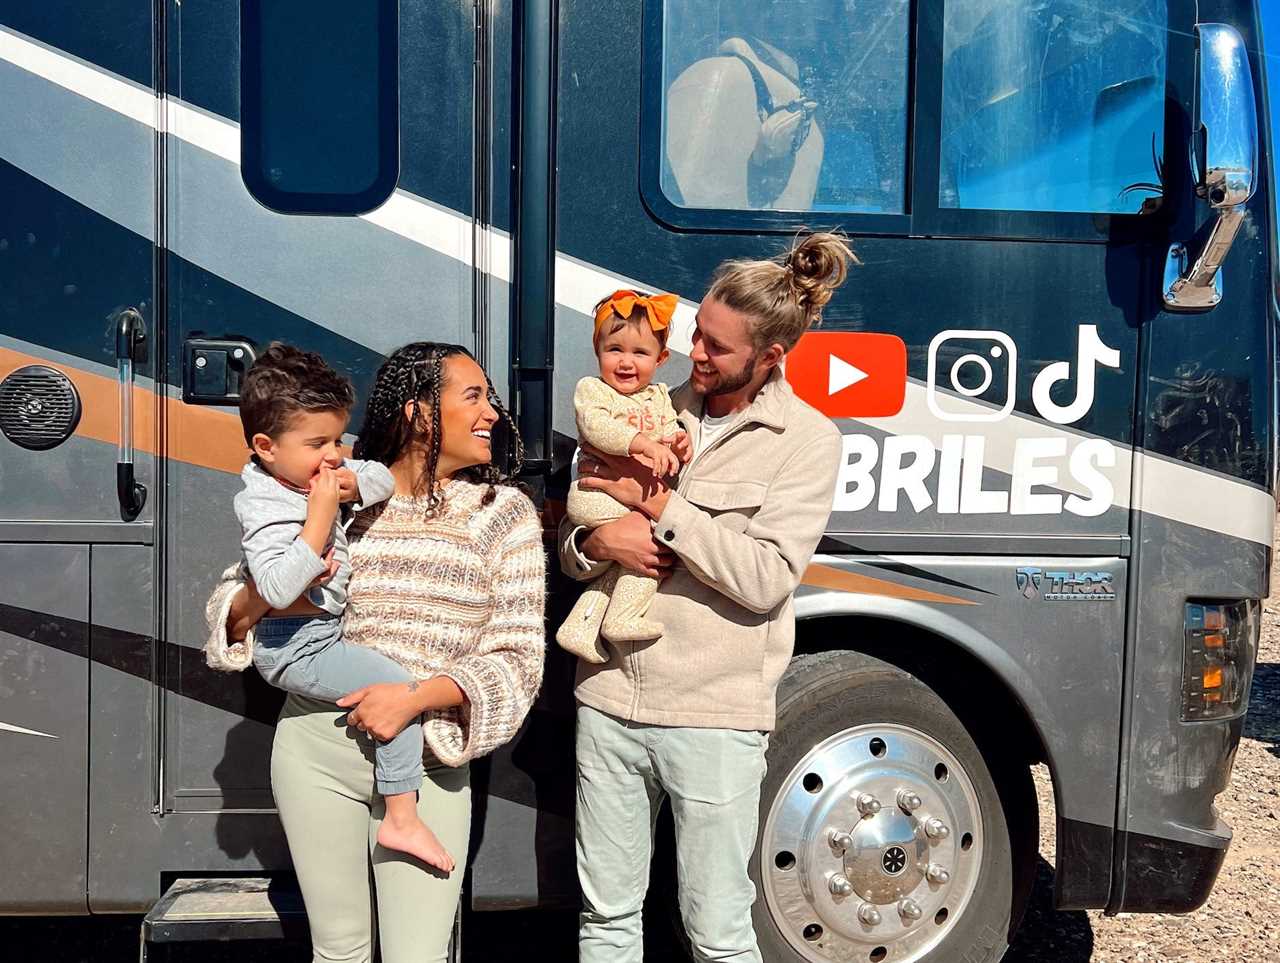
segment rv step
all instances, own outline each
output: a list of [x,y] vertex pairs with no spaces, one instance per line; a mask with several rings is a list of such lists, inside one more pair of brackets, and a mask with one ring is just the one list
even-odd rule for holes
[[[140,963],[147,963],[149,945],[187,942],[279,939],[306,940],[309,934],[303,902],[295,881],[261,878],[184,878],[174,882],[142,921]],[[448,959],[457,962],[461,951],[461,912],[455,918]]]
[[308,931],[301,895],[294,882],[262,878],[186,878],[175,881],[146,916],[142,924],[142,958],[145,962],[147,944],[205,941],[264,940],[284,938],[307,939]]

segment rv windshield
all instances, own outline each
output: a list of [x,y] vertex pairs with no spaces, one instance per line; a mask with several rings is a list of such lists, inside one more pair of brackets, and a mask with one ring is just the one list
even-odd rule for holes
[[950,0],[945,11],[939,205],[952,208],[1061,212],[1138,213],[1150,210],[1159,202],[1164,131],[1167,22],[1166,0]]

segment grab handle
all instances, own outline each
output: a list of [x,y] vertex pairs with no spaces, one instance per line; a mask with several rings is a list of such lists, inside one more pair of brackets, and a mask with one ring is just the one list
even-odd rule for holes
[[1208,311],[1222,300],[1221,268],[1244,218],[1244,205],[1255,192],[1258,149],[1258,124],[1253,82],[1244,40],[1234,28],[1224,24],[1208,23],[1196,25],[1199,43],[1198,125],[1192,139],[1191,159],[1197,194],[1207,199],[1218,218],[1195,256],[1187,244],[1177,242],[1170,247],[1165,265],[1163,298],[1167,309],[1178,311]]
[[145,358],[146,328],[141,314],[135,308],[126,308],[119,315],[116,336],[116,354],[119,390],[119,444],[116,471],[117,492],[121,516],[124,521],[133,521],[141,512],[146,502],[147,488],[135,480],[133,436],[133,391],[135,376],[135,361]]

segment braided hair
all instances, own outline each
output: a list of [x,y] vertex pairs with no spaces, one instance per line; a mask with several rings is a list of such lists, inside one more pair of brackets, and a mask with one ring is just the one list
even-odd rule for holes
[[[380,366],[370,395],[354,452],[355,457],[391,466],[415,439],[425,433],[428,444],[426,467],[414,484],[414,496],[427,496],[427,514],[434,513],[441,504],[442,494],[437,475],[441,446],[441,395],[445,382],[445,360],[461,355],[474,360],[470,352],[460,345],[430,342],[414,342],[397,349]],[[482,499],[482,505],[492,504],[498,486],[518,486],[511,476],[518,475],[524,461],[525,450],[513,420],[499,399],[486,375],[487,399],[507,426],[514,451],[514,466],[510,476],[492,463],[472,466],[459,470],[457,476],[489,487]],[[404,407],[412,402],[412,419],[405,419]],[[423,424],[426,416],[430,419],[429,428]]]

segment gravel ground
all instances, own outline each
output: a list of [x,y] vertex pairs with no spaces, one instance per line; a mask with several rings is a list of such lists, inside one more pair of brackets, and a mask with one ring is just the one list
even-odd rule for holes
[[[1219,963],[1280,963],[1280,847],[1275,843],[1280,832],[1280,587],[1277,583],[1264,610],[1262,640],[1245,727],[1229,788],[1218,799],[1219,811],[1236,833],[1221,874],[1207,906],[1187,916],[1125,915],[1109,918],[1098,912],[1056,912],[1052,909],[1053,801],[1047,771],[1041,766],[1036,774],[1040,798],[1042,834],[1040,872],[1026,920],[1004,963]],[[5,960],[30,956],[63,963],[128,963],[137,959],[137,918],[0,919],[0,942]],[[517,957],[540,961],[574,960],[575,918],[570,912],[468,914],[464,922],[464,963],[495,963]],[[311,958],[304,945],[242,944],[219,947],[184,947],[167,958],[182,963],[304,963]],[[648,927],[652,938],[646,959],[667,963],[676,957],[657,919]]]

